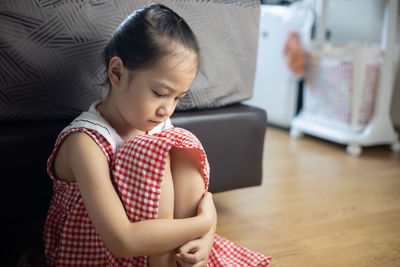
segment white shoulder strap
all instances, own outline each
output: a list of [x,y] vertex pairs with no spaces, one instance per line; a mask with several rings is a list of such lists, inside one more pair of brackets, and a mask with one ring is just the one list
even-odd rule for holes
[[100,133],[110,144],[115,154],[118,149],[124,142],[115,130],[99,115],[95,109],[95,103],[90,107],[89,111],[84,112],[79,116],[72,121],[68,126],[63,129],[62,133],[74,128],[85,128],[94,130]]
[[[98,102],[94,102],[91,106],[88,111],[83,112],[83,113],[72,121],[68,126],[64,128],[60,135],[65,132],[71,129],[76,128],[85,128],[95,130],[105,137],[112,147],[114,154],[118,149],[124,142],[115,130],[103,118],[98,112],[95,108]],[[155,134],[167,129],[174,128],[169,117],[168,119],[156,126],[155,128],[148,132],[148,134]]]

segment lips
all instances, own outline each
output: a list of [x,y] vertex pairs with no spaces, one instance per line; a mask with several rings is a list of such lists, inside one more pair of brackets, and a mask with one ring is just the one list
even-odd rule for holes
[[158,121],[150,120],[148,121],[154,124],[159,124],[162,122]]

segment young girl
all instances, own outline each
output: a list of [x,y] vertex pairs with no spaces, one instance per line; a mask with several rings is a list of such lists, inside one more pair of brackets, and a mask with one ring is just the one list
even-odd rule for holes
[[60,133],[48,163],[48,173],[53,180],[54,191],[47,218],[44,235],[46,260],[49,265],[64,266],[262,266],[268,265],[269,258],[239,246],[215,234],[216,222],[216,213],[211,194],[207,193],[209,170],[205,153],[197,138],[187,131],[173,127],[169,119],[179,101],[188,91],[198,72],[200,60],[199,49],[195,36],[185,21],[172,10],[162,5],[151,5],[134,12],[117,28],[105,50],[105,61],[110,91],[104,101],[93,103],[88,112],[84,112]]

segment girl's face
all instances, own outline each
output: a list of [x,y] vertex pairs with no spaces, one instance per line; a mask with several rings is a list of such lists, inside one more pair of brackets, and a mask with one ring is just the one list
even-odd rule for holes
[[116,92],[116,106],[119,113],[125,122],[134,129],[147,132],[171,116],[179,100],[186,95],[197,74],[196,62],[196,56],[187,51],[185,56],[173,57],[168,57],[162,60],[152,68],[140,71],[130,71],[124,68],[125,76]]

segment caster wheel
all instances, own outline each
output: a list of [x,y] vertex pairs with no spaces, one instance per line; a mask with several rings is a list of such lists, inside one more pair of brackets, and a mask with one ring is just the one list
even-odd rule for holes
[[300,138],[304,135],[303,134],[299,129],[292,127],[290,130],[290,136],[294,139]]
[[392,143],[391,148],[393,152],[398,153],[400,152],[400,143],[399,141],[395,141],[397,142]]
[[357,157],[361,154],[362,150],[361,146],[353,144],[351,144],[347,146],[346,151],[349,155]]

